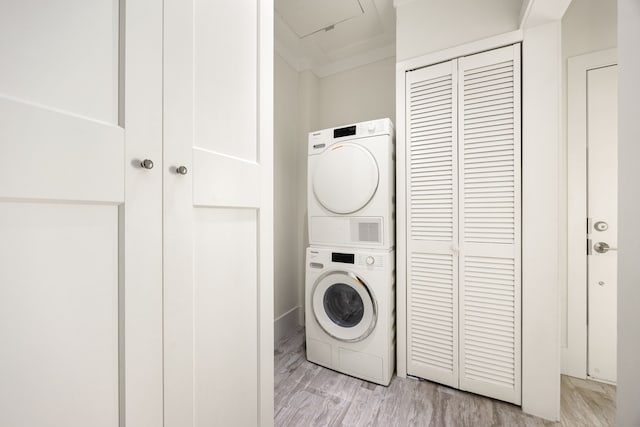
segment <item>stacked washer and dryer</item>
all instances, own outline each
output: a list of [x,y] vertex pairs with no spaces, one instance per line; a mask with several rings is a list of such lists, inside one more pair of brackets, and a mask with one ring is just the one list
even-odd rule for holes
[[332,128],[310,133],[308,143],[308,221],[310,246],[307,250],[305,294],[307,360],[346,374],[383,385],[389,385],[395,366],[395,209],[394,184],[395,170],[394,129],[390,119],[381,119],[338,128]]

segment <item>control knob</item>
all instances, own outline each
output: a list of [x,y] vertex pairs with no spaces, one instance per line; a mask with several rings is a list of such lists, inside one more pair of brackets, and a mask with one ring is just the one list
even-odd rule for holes
[[370,256],[367,256],[366,260],[365,261],[367,265],[373,265],[375,261],[374,257]]

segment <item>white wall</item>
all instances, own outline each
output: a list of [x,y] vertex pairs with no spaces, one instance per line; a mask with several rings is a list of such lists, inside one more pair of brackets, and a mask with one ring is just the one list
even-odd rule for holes
[[559,150],[561,130],[560,98],[561,94],[561,25],[558,20],[549,23],[525,29],[523,44],[522,90],[523,109],[522,191],[523,201],[522,253],[522,367],[522,407],[525,412],[552,420],[558,420],[560,415],[560,318],[558,274],[559,269],[557,235],[559,226],[558,201]]
[[289,66],[277,53],[274,58],[274,180],[275,250],[274,314],[277,319],[296,308],[299,303],[299,279],[296,269],[291,267],[298,259],[298,231],[296,226],[298,219],[298,192],[297,185],[299,173],[298,155],[299,149],[299,122],[298,91],[299,79],[298,72]]
[[[560,192],[559,196],[560,204],[560,218],[567,218],[567,60],[571,57],[597,51],[617,47],[617,0],[574,0],[569,7],[562,20],[562,85],[563,89],[562,100],[562,115],[563,131],[560,150]],[[559,233],[560,241],[560,254],[561,314],[562,327],[561,332],[562,347],[567,347],[567,222],[563,221],[560,225]]]
[[415,0],[406,3],[402,3],[397,7],[396,42],[396,55],[399,62],[404,60],[487,37],[504,33],[518,29],[520,17],[521,2],[514,0]]
[[297,157],[298,170],[297,181],[297,199],[298,207],[297,230],[297,250],[298,256],[295,267],[297,272],[299,293],[300,318],[299,323],[304,324],[304,307],[305,259],[308,242],[307,199],[307,147],[308,133],[320,128],[320,79],[312,72],[308,70],[300,72],[298,103],[300,114],[298,130],[299,146]]
[[637,361],[640,350],[640,334],[637,329],[640,324],[640,270],[639,266],[640,254],[640,202],[638,187],[640,180],[640,168],[637,163],[640,158],[640,145],[639,141],[640,129],[640,86],[638,78],[640,74],[640,56],[638,52],[638,43],[640,39],[640,2],[636,0],[619,0],[618,8],[619,108],[619,224],[620,228],[618,266],[618,372],[617,395],[617,426],[640,426],[640,366]]
[[392,57],[350,70],[328,76],[320,80],[320,127],[325,128],[374,119],[389,117],[395,123],[395,58]]

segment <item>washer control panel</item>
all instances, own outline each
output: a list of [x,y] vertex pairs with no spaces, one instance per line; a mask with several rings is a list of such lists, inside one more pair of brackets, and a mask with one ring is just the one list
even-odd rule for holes
[[308,252],[308,261],[310,266],[315,269],[321,269],[327,267],[328,263],[360,266],[369,269],[379,269],[385,267],[385,253],[357,252],[342,252],[318,249],[318,250],[310,248]]
[[362,266],[379,268],[384,266],[383,257],[377,254],[368,254],[356,254],[356,264]]

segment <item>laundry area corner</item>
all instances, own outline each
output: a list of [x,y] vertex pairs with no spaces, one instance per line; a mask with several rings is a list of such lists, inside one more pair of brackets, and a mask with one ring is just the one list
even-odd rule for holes
[[[447,5],[429,1],[362,1],[299,5],[283,0],[275,2],[276,165],[280,159],[288,176],[276,181],[276,195],[282,198],[275,228],[290,236],[276,244],[275,425],[551,425],[558,421],[563,425],[614,425],[615,384],[584,374],[578,375],[566,364],[567,310],[555,312],[553,300],[566,283],[555,278],[567,273],[566,258],[579,256],[564,245],[566,205],[561,183],[566,181],[566,135],[558,140],[551,129],[567,129],[566,109],[576,108],[567,101],[567,76],[551,73],[554,67],[567,67],[572,56],[613,46],[615,5],[579,0],[556,7],[541,1],[493,1],[479,6],[457,1]],[[540,251],[531,236],[556,238],[560,240],[553,252]],[[550,161],[558,163],[558,174],[536,179]],[[554,49],[564,57],[561,64],[550,59],[536,60]],[[591,31],[598,37],[588,44],[578,38]],[[567,292],[560,294],[570,309],[578,300],[567,300]],[[615,309],[605,308],[603,314],[615,318]],[[562,342],[562,347],[552,348],[553,336]],[[550,89],[553,85],[564,94],[562,99]],[[546,341],[539,340],[539,329],[545,329]],[[603,347],[602,355],[616,354]],[[541,137],[545,144],[530,145]],[[458,7],[468,10],[462,18]]]

